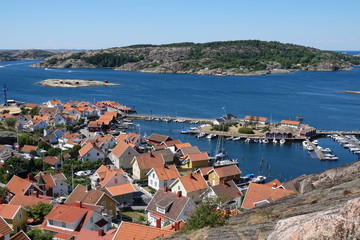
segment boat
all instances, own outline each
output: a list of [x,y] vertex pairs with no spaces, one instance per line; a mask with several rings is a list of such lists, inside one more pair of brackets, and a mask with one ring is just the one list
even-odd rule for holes
[[181,134],[186,134],[190,133],[190,130],[188,129],[183,129],[182,131],[181,129]]
[[286,142],[285,139],[281,139],[279,143],[282,144],[284,144]]
[[191,127],[190,130],[198,130],[200,128],[198,127]]
[[302,145],[305,147],[309,146],[309,142],[306,140],[302,142]]
[[216,137],[218,135],[214,134],[209,134],[205,137],[208,139],[211,139]]
[[269,140],[265,138],[261,141],[266,144],[269,143]]
[[316,146],[318,145],[318,140],[314,140],[312,143]]
[[272,142],[274,143],[272,144],[277,144],[277,140],[274,138]]
[[241,139],[241,137],[236,137],[231,140],[236,141],[237,141]]
[[252,182],[257,183],[264,183],[266,181],[266,177],[264,176],[258,176],[254,178],[253,178]]
[[326,149],[322,149],[320,150],[324,153],[330,153],[333,151],[329,148],[324,148]]
[[245,141],[247,143],[248,143],[252,140],[250,138],[246,138]]
[[166,122],[170,122],[172,120],[169,118],[165,118],[161,121]]
[[339,159],[337,156],[333,155],[334,156],[326,156],[325,158],[326,160],[335,161]]
[[232,137],[228,137],[224,140],[233,140],[235,138],[231,136]]
[[206,133],[202,132],[201,132],[195,136],[198,138],[201,138],[206,136]]
[[222,150],[218,151],[218,152],[215,156],[216,159],[222,159],[226,157],[227,155],[227,153],[223,150]]
[[218,160],[214,162],[213,166],[224,166],[229,165],[238,164],[238,163],[237,159],[225,159],[223,160]]
[[253,139],[253,140],[255,143],[259,143],[259,139],[255,139],[257,138]]
[[314,151],[314,148],[310,145],[309,145],[305,148],[309,151]]

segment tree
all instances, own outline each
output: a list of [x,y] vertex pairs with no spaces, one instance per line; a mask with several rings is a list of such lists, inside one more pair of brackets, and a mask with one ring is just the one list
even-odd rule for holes
[[50,156],[56,156],[60,154],[61,153],[61,149],[59,148],[51,148],[47,151],[47,155]]
[[68,152],[72,159],[73,158],[77,158],[79,155],[79,151],[81,148],[81,146],[79,145],[75,145],[68,151],[70,152]]
[[38,115],[39,115],[40,109],[37,105],[36,107],[32,108],[29,113],[30,113],[31,116]]
[[2,111],[2,114],[11,113],[9,112],[11,111],[6,109]]
[[51,211],[53,205],[41,202],[38,202],[38,203],[32,206],[33,207],[28,207],[26,208],[30,210],[29,213],[29,217],[33,218],[35,222],[41,222],[43,221],[45,216]]
[[51,145],[46,142],[42,141],[40,141],[37,146],[41,149],[46,150],[50,149],[51,147]]
[[225,214],[225,216],[219,211],[217,211],[218,201],[217,199],[207,199],[207,200],[203,202],[195,209],[187,220],[185,229],[188,230],[195,230],[200,229],[206,227],[211,227],[211,228],[224,225],[227,217]]
[[32,145],[34,144],[34,140],[32,139],[30,135],[26,134],[26,135],[19,136],[18,138],[18,142],[20,146],[28,145]]
[[5,122],[8,127],[14,127],[17,120],[14,118],[7,118],[6,117]]
[[7,199],[9,191],[7,187],[1,187],[0,185],[0,198],[1,198],[5,201]]
[[40,229],[35,229],[35,228],[31,230],[32,231],[27,232],[27,235],[33,240],[51,240],[53,239],[53,235],[49,232],[45,232]]
[[12,175],[16,175],[20,173],[27,173],[29,169],[29,165],[28,161],[18,157],[11,157],[10,159],[6,161],[3,165],[3,169],[4,169],[6,173],[8,173]]

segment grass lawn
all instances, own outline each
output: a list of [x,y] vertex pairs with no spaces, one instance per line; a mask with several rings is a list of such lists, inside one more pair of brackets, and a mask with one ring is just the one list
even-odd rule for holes
[[131,218],[134,220],[140,219],[138,218],[142,216],[145,217],[145,219],[147,219],[147,215],[146,214],[135,211],[124,211],[126,212],[121,212],[121,214]]

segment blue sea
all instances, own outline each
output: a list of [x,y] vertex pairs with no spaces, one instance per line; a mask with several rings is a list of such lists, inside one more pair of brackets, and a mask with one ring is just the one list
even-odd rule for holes
[[[344,90],[360,91],[360,67],[356,67],[351,71],[327,72],[313,72],[299,71],[288,74],[275,74],[260,76],[234,76],[224,77],[183,74],[158,74],[116,71],[109,69],[53,69],[33,68],[28,66],[38,61],[20,61],[18,62],[0,62],[0,87],[6,82],[8,89],[8,99],[33,103],[40,103],[53,99],[59,99],[63,102],[73,99],[90,101],[113,100],[133,108],[142,114],[148,114],[206,118],[216,118],[221,116],[226,112],[241,117],[252,115],[267,117],[273,121],[290,120],[295,120],[296,116],[303,116],[305,122],[321,130],[360,130],[360,95],[340,93]],[[243,173],[263,174],[271,178],[278,178],[283,181],[305,174],[317,172],[355,161],[359,158],[329,139],[325,138],[319,140],[321,146],[333,148],[334,152],[340,159],[334,162],[322,162],[318,159],[312,158],[300,143],[288,143],[283,146],[268,144],[247,144],[242,141],[225,141],[225,148],[231,157],[238,158],[240,167]],[[149,135],[153,132],[169,135],[191,143],[198,146],[201,150],[213,153],[216,147],[216,140],[197,139],[190,135],[184,135],[180,134],[181,129],[191,127],[187,124],[143,121],[139,121],[135,130]],[[90,79],[102,81],[106,80],[122,85],[107,87],[93,87],[69,89],[40,86],[36,83],[49,78],[70,79]]]

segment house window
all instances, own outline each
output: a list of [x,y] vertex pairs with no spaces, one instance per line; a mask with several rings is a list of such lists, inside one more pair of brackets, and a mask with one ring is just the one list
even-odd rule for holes
[[112,206],[114,204],[111,202],[110,201],[109,206]]
[[150,185],[154,184],[153,183],[152,179],[151,181],[150,179]]
[[165,208],[157,206],[157,211],[161,213],[165,214]]
[[90,223],[93,223],[93,217],[91,215],[90,219]]
[[19,225],[18,227],[17,225],[16,230],[18,232],[21,230]]
[[53,222],[53,220],[51,219],[47,220],[49,221],[49,225],[54,225]]
[[101,154],[97,153],[97,157],[98,156]]
[[89,154],[88,152],[87,157],[90,157],[90,153]]
[[153,172],[152,177],[155,178],[155,173],[154,174]]
[[18,220],[21,220],[22,218],[22,213],[20,212],[18,216]]
[[118,179],[114,179],[114,183],[118,184],[116,183],[118,183]]
[[168,186],[167,185],[167,180],[164,180],[164,187]]
[[62,227],[65,228],[66,228],[66,223],[64,222],[62,222]]
[[105,207],[106,207],[106,201],[102,201],[101,205]]
[[178,186],[178,190],[180,190],[180,186]]

